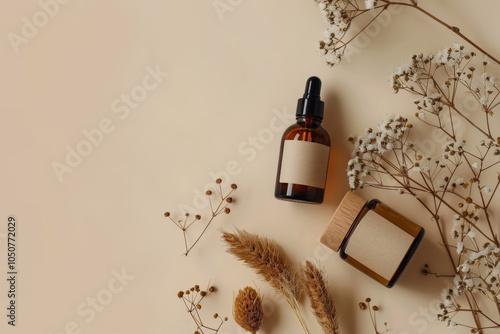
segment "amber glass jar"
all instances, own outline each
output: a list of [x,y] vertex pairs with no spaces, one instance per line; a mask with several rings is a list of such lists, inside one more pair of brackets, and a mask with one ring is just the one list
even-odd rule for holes
[[335,251],[339,252],[340,257],[350,264],[387,287],[392,287],[397,281],[413,255],[424,235],[424,228],[412,222],[376,199],[367,201],[349,191],[345,196],[335,213],[329,225],[321,238],[321,242]]
[[324,104],[320,99],[321,80],[316,77],[311,77],[307,82],[304,97],[299,99],[296,114],[297,123],[289,127],[283,134],[281,143],[275,189],[275,197],[278,199],[306,203],[319,204],[323,202],[328,166],[330,150],[330,139],[328,133],[321,126]]

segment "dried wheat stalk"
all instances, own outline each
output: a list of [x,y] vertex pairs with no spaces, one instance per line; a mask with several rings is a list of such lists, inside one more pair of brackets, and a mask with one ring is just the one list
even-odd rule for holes
[[310,305],[322,329],[324,334],[339,334],[340,332],[338,324],[338,315],[333,301],[326,287],[326,283],[322,271],[309,261],[307,261],[304,269],[305,273],[305,280],[306,290],[310,301]]

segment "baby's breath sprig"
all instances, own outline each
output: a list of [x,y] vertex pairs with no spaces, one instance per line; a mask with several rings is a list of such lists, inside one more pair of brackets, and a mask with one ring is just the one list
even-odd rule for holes
[[173,219],[170,212],[165,212],[164,217],[168,218],[172,222],[182,231],[183,235],[185,250],[184,256],[187,256],[200,240],[214,219],[216,217],[223,213],[228,215],[230,211],[229,205],[234,202],[234,198],[231,196],[238,186],[234,183],[230,185],[230,189],[225,195],[222,188],[222,179],[218,178],[215,182],[215,193],[211,190],[206,190],[205,195],[207,196],[210,206],[211,213],[210,217],[194,242],[193,241],[190,245],[188,241],[187,231],[194,224],[202,219],[202,215],[196,214],[192,219],[190,213],[186,212],[184,215],[184,219],[177,220]]
[[[338,65],[344,56],[349,45],[367,29],[386,11],[391,7],[398,6],[414,9],[446,28],[450,30],[496,63],[500,65],[500,60],[494,57],[462,33],[458,27],[448,24],[434,14],[420,6],[417,0],[326,0],[314,0],[320,9],[323,17],[329,26],[324,32],[324,38],[318,43],[318,54],[326,56],[326,65],[333,66]],[[367,13],[371,13],[372,18],[365,18]]]
[[206,290],[201,290],[198,284],[185,291],[180,291],[177,293],[177,297],[182,300],[186,308],[186,310],[191,317],[197,327],[193,334],[218,333],[222,326],[228,319],[227,317],[222,317],[217,313],[213,314],[213,318],[221,320],[219,324],[215,326],[209,326],[204,323],[201,316],[200,312],[202,308],[201,302],[211,294],[215,292],[216,288],[209,283]]
[[[500,136],[497,122],[492,119],[500,104],[500,86],[497,79],[488,71],[489,61],[486,57],[478,64],[474,64],[476,54],[455,43],[452,47],[441,50],[435,55],[413,54],[408,61],[391,73],[390,82],[395,92],[407,92],[413,94],[413,102],[416,108],[416,122],[431,129],[445,140],[439,155],[431,156],[412,141],[412,130],[415,126],[404,116],[387,116],[377,129],[368,128],[363,136],[348,138],[354,145],[353,157],[348,164],[349,183],[352,190],[370,186],[378,189],[396,191],[404,195],[411,195],[426,211],[435,225],[449,260],[449,270],[453,272],[453,284],[443,290],[438,319],[451,328],[459,327],[469,328],[474,334],[490,329],[500,330],[500,242],[498,236],[498,221],[493,217],[499,201],[494,199],[500,187]],[[476,110],[470,113],[461,105],[459,97],[472,97]],[[469,313],[474,322],[472,326],[463,322],[462,313]],[[440,277],[427,266],[422,273]]]
[[382,334],[390,331],[392,330],[388,328],[388,326],[387,322],[384,322],[384,325],[385,329],[383,330],[379,330],[377,324],[377,313],[379,310],[379,306],[375,305],[370,306],[371,298],[366,298],[364,302],[359,302],[359,307],[362,311],[367,310],[368,310],[372,324],[374,328],[375,334]]

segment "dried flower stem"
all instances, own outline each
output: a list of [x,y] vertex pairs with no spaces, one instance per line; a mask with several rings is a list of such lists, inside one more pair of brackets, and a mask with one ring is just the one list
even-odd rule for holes
[[216,185],[217,197],[220,197],[216,207],[212,202],[213,194],[211,190],[207,190],[205,194],[207,197],[210,205],[211,213],[210,218],[198,236],[192,244],[188,245],[187,234],[188,229],[196,222],[202,218],[201,215],[196,215],[192,220],[188,221],[190,214],[186,212],[184,220],[179,220],[177,221],[172,218],[170,212],[165,212],[164,216],[168,218],[182,231],[185,249],[185,253],[183,255],[187,256],[200,240],[214,219],[216,217],[223,213],[229,214],[230,212],[229,205],[235,200],[230,196],[237,188],[237,184],[231,184],[229,192],[224,195],[221,184],[222,180],[217,178]]
[[[413,55],[407,63],[402,65],[391,74],[393,87],[396,92],[405,91],[415,96],[416,115],[425,125],[438,130],[447,140],[443,146],[441,155],[434,158],[422,152],[410,139],[412,126],[406,118],[391,116],[380,124],[378,133],[369,128],[363,137],[349,139],[355,144],[354,157],[349,163],[348,171],[350,185],[353,190],[366,186],[395,191],[413,196],[430,214],[437,227],[448,256],[454,279],[454,286],[443,290],[440,319],[450,327],[460,326],[472,329],[474,333],[493,328],[500,328],[500,243],[493,224],[492,203],[500,184],[500,174],[492,169],[500,163],[500,136],[493,133],[490,124],[495,108],[500,105],[500,86],[495,78],[485,70],[489,61],[483,60],[483,73],[478,77],[476,66],[472,62],[476,53],[465,51],[463,46],[457,44],[440,52],[435,56]],[[455,99],[462,94],[472,96],[477,102],[479,116],[485,115],[483,121],[467,117]],[[449,242],[443,217],[446,211],[453,214],[453,224],[451,236],[456,241],[456,247]],[[471,127],[475,133],[471,136],[472,149],[468,140],[462,140],[456,126],[461,123]],[[455,322],[455,316],[462,312],[469,312],[475,322],[475,327]],[[482,302],[479,298],[492,302],[499,314],[491,315],[481,309]],[[485,177],[495,177],[496,181],[491,188],[485,185]],[[464,303],[458,301],[459,297],[464,298]],[[426,267],[425,272],[434,274]],[[465,302],[469,307],[462,307]]]
[[366,298],[364,302],[360,302],[358,307],[362,310],[368,310],[372,324],[373,325],[375,334],[382,334],[390,331],[392,330],[388,328],[388,326],[387,322],[384,322],[385,329],[383,331],[379,331],[377,324],[377,321],[376,314],[379,310],[379,307],[375,305],[371,306],[370,305],[371,300],[370,298]]
[[224,322],[228,320],[227,317],[223,318],[216,313],[212,316],[216,319],[220,319],[220,323],[216,326],[209,326],[204,323],[200,314],[200,311],[202,308],[201,302],[212,293],[216,291],[215,287],[211,286],[209,282],[207,289],[202,291],[197,284],[186,291],[180,291],[177,293],[177,297],[182,300],[186,308],[186,310],[191,317],[196,326],[195,334],[204,334],[208,331],[214,333],[218,333]]
[[[401,6],[413,8],[450,30],[496,63],[500,65],[500,60],[494,57],[483,48],[462,33],[458,27],[450,25],[429,11],[419,6],[417,0],[401,1],[381,0],[373,1],[372,7],[363,9],[358,4],[358,0],[314,0],[320,7],[326,21],[330,24],[330,28],[325,31],[325,39],[319,42],[319,50],[321,55],[328,55],[327,64],[331,66],[337,65],[345,54],[346,49],[350,43],[363,33],[378,17],[392,6]],[[366,23],[351,37],[346,41],[347,37],[353,21],[359,18],[364,14],[369,12],[375,12],[372,19]]]
[[285,299],[298,319],[305,333],[310,333],[300,311],[299,302],[301,292],[304,288],[304,285],[302,273],[290,265],[274,240],[249,233],[243,230],[236,229],[235,233],[221,231],[223,240],[228,245],[228,252],[232,254],[251,268],[255,270],[260,277],[270,284],[273,289]]
[[416,1],[412,0],[412,3],[408,3],[392,1],[388,0],[380,0],[381,2],[386,3],[387,6],[394,5],[399,5],[413,8],[419,11],[435,21],[442,25],[456,34],[479,51],[491,59],[491,60],[500,65],[500,61],[493,56],[462,33],[458,27],[448,24],[433,14],[419,6]]

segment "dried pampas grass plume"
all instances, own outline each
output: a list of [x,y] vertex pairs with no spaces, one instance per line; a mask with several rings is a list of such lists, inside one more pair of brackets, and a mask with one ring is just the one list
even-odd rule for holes
[[249,233],[243,230],[236,229],[235,233],[222,231],[222,238],[229,247],[228,252],[232,254],[256,271],[258,275],[270,284],[278,294],[282,295],[288,303],[300,322],[305,332],[309,333],[306,325],[300,312],[299,303],[300,294],[304,286],[302,271],[296,269],[290,265],[274,240]]
[[305,269],[305,284],[311,307],[322,329],[324,334],[339,334],[340,332],[338,324],[338,315],[333,301],[328,292],[323,274],[314,264],[309,261],[306,261]]
[[246,331],[255,334],[259,329],[262,323],[264,315],[263,313],[261,299],[257,291],[251,287],[246,287],[242,290],[240,290],[234,302],[233,316],[237,324]]

